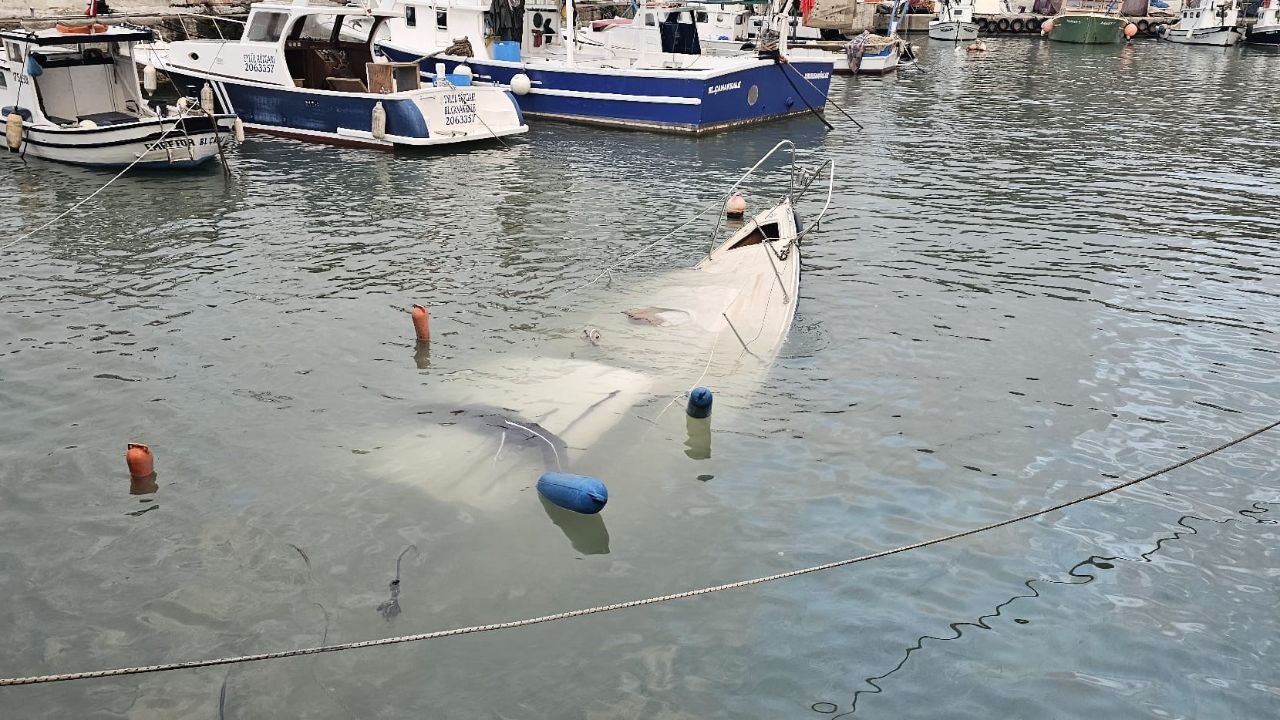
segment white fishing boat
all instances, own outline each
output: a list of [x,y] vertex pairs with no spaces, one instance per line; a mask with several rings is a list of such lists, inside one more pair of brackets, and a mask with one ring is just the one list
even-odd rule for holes
[[201,165],[218,155],[220,148],[233,141],[235,116],[192,103],[173,108],[160,103],[149,105],[140,92],[138,71],[130,56],[133,45],[155,40],[152,30],[124,25],[103,25],[94,18],[78,25],[60,23],[53,28],[38,31],[14,30],[0,32],[0,111],[7,119],[7,143],[10,150],[24,155],[79,165],[113,167],[136,165],[152,168],[183,168]]
[[578,31],[574,22],[572,1],[561,8],[560,0],[533,0],[494,16],[488,0],[384,0],[380,10],[396,16],[377,39],[378,51],[396,62],[422,62],[424,69],[442,61],[450,71],[464,63],[480,76],[511,87],[526,114],[582,123],[695,134],[722,130],[824,109],[833,65],[831,58],[790,57],[784,42],[771,52],[718,56],[702,53],[696,11],[683,6],[650,6],[641,1],[631,23],[610,23],[606,32]]
[[[200,92],[207,84],[218,106],[239,115],[250,130],[317,142],[379,148],[439,146],[496,139],[528,131],[517,103],[509,91],[494,84],[475,82],[465,70],[450,75],[433,66],[425,84],[417,62],[395,64],[375,56],[370,40],[391,14],[357,7],[311,6],[304,0],[288,4],[253,4],[240,39],[183,40],[134,50],[138,62],[158,66],[185,92]],[[350,20],[360,23],[354,40],[346,22]]]
[[[692,231],[687,242],[708,252],[694,267],[667,271],[608,293],[612,300],[593,299],[580,319],[590,323],[588,337],[564,335],[524,357],[481,365],[430,388],[430,404],[417,412],[424,424],[401,438],[381,436],[367,441],[380,446],[378,476],[415,484],[439,500],[493,512],[531,501],[522,490],[544,470],[578,471],[594,452],[609,446],[606,435],[641,412],[651,420],[696,385],[707,385],[723,396],[743,398],[757,390],[790,332],[799,298],[802,247],[831,202],[834,168],[829,161],[809,168],[792,165],[791,178],[768,205],[732,229],[721,220],[710,233]],[[723,195],[721,203],[758,169],[786,172],[776,155],[796,152],[793,144],[783,141]],[[684,427],[679,408],[666,415],[671,427]],[[810,203],[811,215],[803,225],[797,206]]]
[[973,20],[974,0],[940,0],[941,9],[937,19],[929,22],[928,29],[928,37],[932,39],[957,42],[975,40],[978,34],[978,25]]
[[1240,40],[1238,0],[1189,0],[1184,4],[1177,25],[1160,25],[1158,32],[1160,37],[1171,42],[1193,45],[1228,46],[1236,44]]
[[1280,44],[1280,0],[1268,0],[1258,10],[1255,24],[1247,28],[1244,40],[1248,44],[1276,46]]

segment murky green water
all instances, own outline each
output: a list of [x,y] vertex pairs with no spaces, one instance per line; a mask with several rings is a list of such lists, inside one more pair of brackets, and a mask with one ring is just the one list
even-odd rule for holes
[[[56,228],[4,251],[0,279],[0,676],[39,674],[240,654],[501,621],[763,575],[913,542],[1072,498],[1170,463],[1274,420],[1280,389],[1275,235],[1280,137],[1273,90],[1280,54],[1153,44],[1098,49],[998,38],[982,60],[926,46],[926,72],[837,84],[835,94],[867,127],[828,133],[809,118],[698,140],[540,124],[510,148],[408,158],[256,139],[235,153],[233,182],[218,173],[127,177]],[[1276,665],[1280,440],[1271,434],[1106,499],[957,543],[780,583],[531,628],[272,663],[0,690],[5,718],[219,717],[234,718],[710,718],[1275,717],[1280,711]],[[531,489],[539,470],[500,479],[496,504],[436,493],[450,467],[431,408],[473,369],[587,352],[582,326],[619,308],[628,288],[696,261],[706,249],[700,232],[670,238],[561,305],[548,303],[686,219],[780,138],[838,159],[838,194],[826,223],[808,244],[797,322],[777,362],[754,394],[719,393],[708,460],[689,457],[684,415],[652,396],[592,447],[576,449],[572,468],[604,478],[612,497],[598,525],[548,515]],[[92,191],[108,176],[5,157],[0,218],[15,237]],[[148,442],[157,453],[158,493],[130,497],[122,454],[126,441]],[[415,352],[406,307],[430,304],[435,338],[428,358]],[[401,551],[402,561],[398,617],[380,614]]]

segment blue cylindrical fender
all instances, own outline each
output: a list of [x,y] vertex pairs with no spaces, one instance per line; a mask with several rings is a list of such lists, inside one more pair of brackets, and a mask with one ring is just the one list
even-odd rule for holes
[[608,492],[606,486],[599,480],[592,477],[560,472],[546,472],[538,479],[537,490],[542,496],[557,506],[579,513],[592,514],[600,512],[608,501]]
[[686,409],[688,416],[699,419],[709,417],[711,414],[713,401],[713,394],[711,390],[705,387],[696,387],[690,393]]

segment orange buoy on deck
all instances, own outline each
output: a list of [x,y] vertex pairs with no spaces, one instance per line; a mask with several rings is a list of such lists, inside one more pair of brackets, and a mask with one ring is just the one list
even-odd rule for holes
[[131,477],[135,479],[146,478],[154,473],[154,465],[152,452],[148,446],[142,444],[128,443],[126,454],[126,460]]
[[64,34],[96,34],[108,32],[108,26],[101,23],[75,24],[71,24],[59,22],[55,26],[57,32]]
[[426,308],[422,305],[414,304],[412,307],[412,319],[416,335],[418,342],[425,343],[430,341],[429,314]]

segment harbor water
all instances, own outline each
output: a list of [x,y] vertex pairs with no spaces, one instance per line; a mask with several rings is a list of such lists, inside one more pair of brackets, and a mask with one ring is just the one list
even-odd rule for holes
[[[921,68],[881,79],[836,79],[831,96],[866,126],[863,131],[829,108],[834,133],[809,116],[700,139],[539,123],[507,146],[407,155],[330,148],[253,136],[229,156],[234,173],[127,174],[81,208],[0,255],[0,676],[10,677],[231,656],[506,621],[719,584],[874,552],[1005,519],[1162,468],[1275,420],[1280,390],[1277,247],[1280,147],[1274,91],[1280,54],[1140,42],[1112,48],[995,37],[982,58],[922,38]],[[1182,718],[1280,717],[1277,521],[1280,517],[1280,435],[1270,433],[1103,499],[955,542],[785,581],[532,627],[268,662],[0,690],[5,718]],[[819,231],[806,238],[798,314],[778,360],[758,382],[704,381],[716,394],[709,439],[692,437],[678,399],[652,396],[567,464],[608,484],[609,506],[591,522],[544,508],[534,488],[541,470],[499,480],[500,503],[468,503],[470,475],[438,494],[452,459],[432,438],[451,426],[439,395],[478,367],[587,353],[590,318],[629,308],[630,289],[706,255],[706,222],[662,238],[717,197],[779,139],[836,161],[836,195]],[[112,175],[5,156],[0,214],[10,241],[58,215]],[[125,443],[145,442],[156,452],[157,492],[130,496]],[[431,308],[432,345],[416,349],[407,309],[416,302]],[[753,213],[768,201],[763,182],[746,193]],[[809,218],[823,205],[815,190],[799,206]]]

